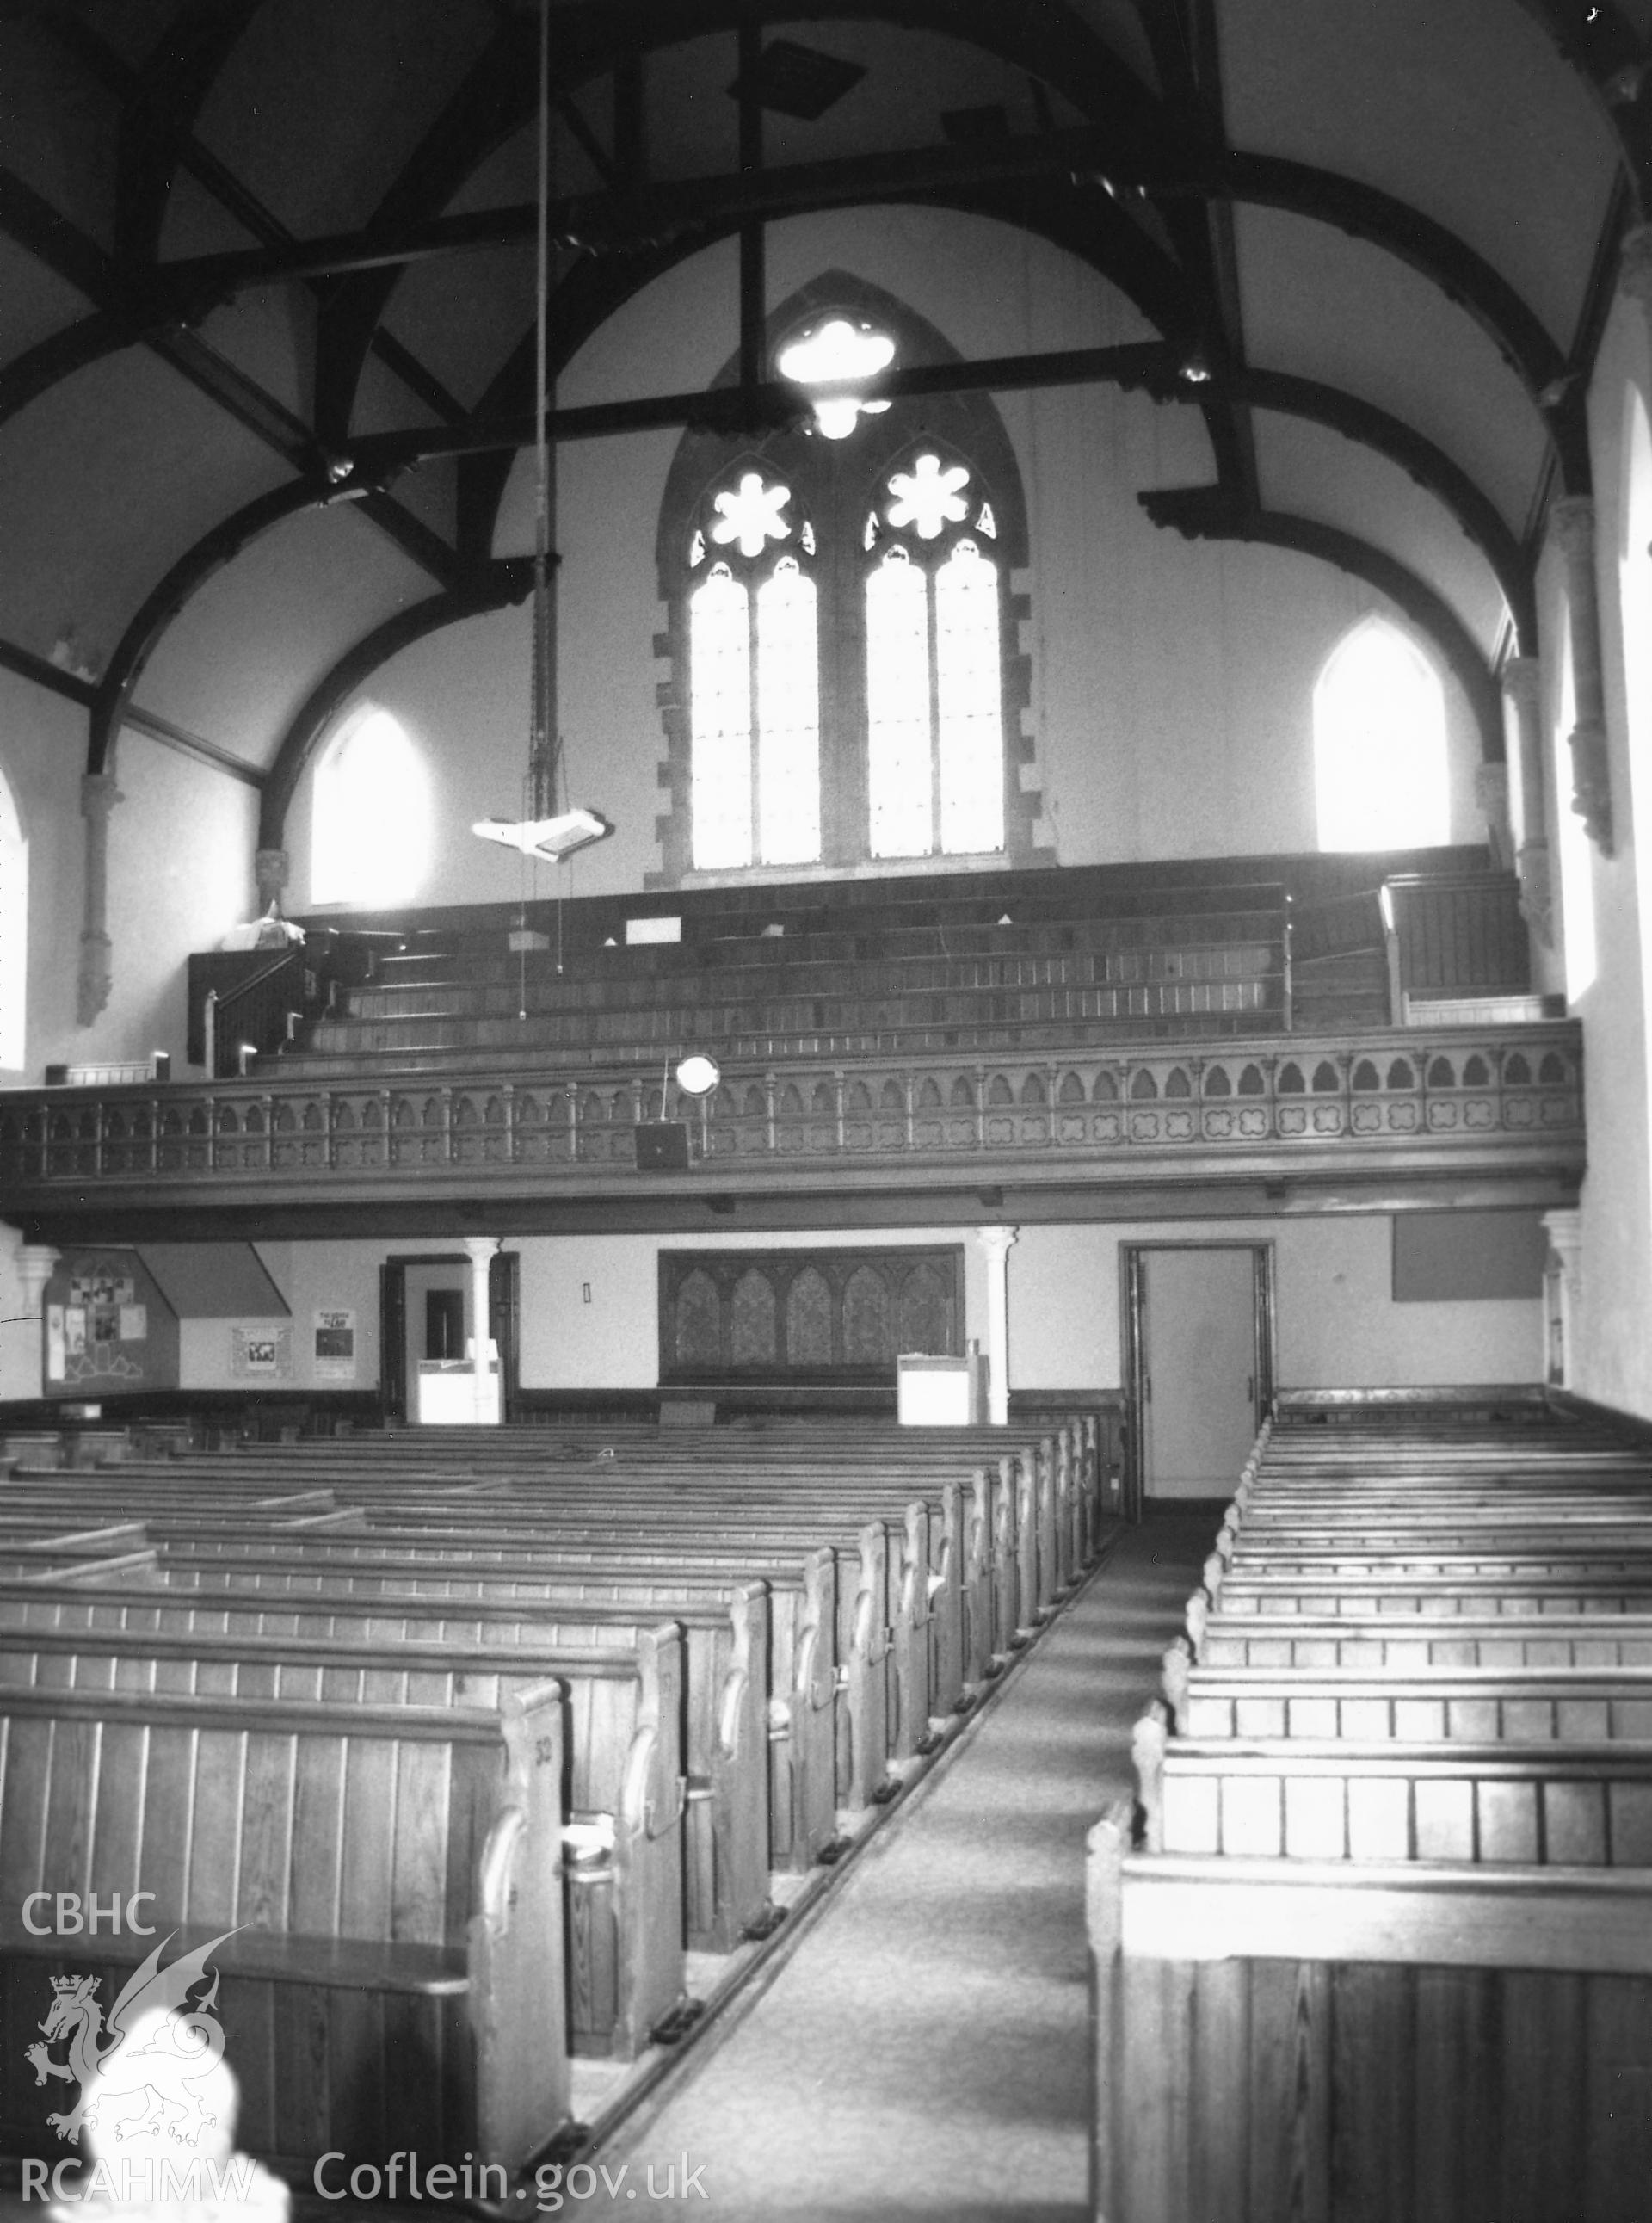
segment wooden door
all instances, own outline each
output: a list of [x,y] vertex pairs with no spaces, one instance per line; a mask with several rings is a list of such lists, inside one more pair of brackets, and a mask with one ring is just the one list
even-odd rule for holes
[[1145,1490],[1148,1498],[1230,1497],[1259,1424],[1258,1284],[1256,1253],[1249,1247],[1149,1250],[1142,1257],[1142,1376]]

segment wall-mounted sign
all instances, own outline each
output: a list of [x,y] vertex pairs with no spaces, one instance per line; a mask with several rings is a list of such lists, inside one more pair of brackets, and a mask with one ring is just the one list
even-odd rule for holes
[[230,1331],[231,1375],[239,1377],[287,1378],[292,1373],[292,1331],[285,1328],[272,1333],[257,1333],[234,1327]]
[[353,1308],[318,1309],[314,1314],[314,1378],[317,1382],[354,1382],[355,1376],[355,1313]]

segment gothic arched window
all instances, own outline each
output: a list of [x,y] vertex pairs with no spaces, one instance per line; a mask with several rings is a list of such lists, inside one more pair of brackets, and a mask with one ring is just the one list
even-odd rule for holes
[[1445,845],[1451,837],[1445,694],[1437,671],[1403,631],[1385,620],[1372,617],[1360,623],[1332,652],[1314,693],[1313,719],[1319,847],[1326,851],[1367,851]]
[[989,853],[1003,848],[1005,823],[1001,571],[991,553],[997,530],[990,503],[974,490],[970,466],[924,446],[906,468],[888,472],[865,522],[865,677],[870,849],[874,858]]
[[430,837],[429,779],[423,758],[399,721],[382,708],[366,704],[350,715],[317,763],[312,787],[311,902],[393,905],[417,893],[428,869]]
[[[671,808],[660,822],[667,884],[691,873],[958,857],[1024,860],[1033,850],[1039,801],[1020,716],[1030,693],[1017,627],[1027,608],[1011,576],[1027,562],[1024,505],[1012,449],[992,401],[978,394],[807,406],[802,388],[797,422],[754,439],[693,431],[682,436],[662,507],[658,556],[671,628],[657,643],[674,674],[663,690]],[[839,274],[820,280],[769,320],[770,362],[777,377],[831,343],[902,365],[948,360],[946,343],[900,305]]]
[[811,862],[820,856],[820,708],[817,595],[812,564],[815,540],[809,522],[795,515],[792,489],[757,467],[731,472],[713,492],[688,548],[688,569],[699,579],[688,594],[694,861],[699,869]]

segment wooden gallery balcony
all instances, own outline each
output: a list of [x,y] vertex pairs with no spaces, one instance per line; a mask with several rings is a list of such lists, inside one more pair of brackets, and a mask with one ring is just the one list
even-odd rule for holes
[[[1456,1203],[1558,1206],[1573,1201],[1585,1162],[1580,1030],[1518,998],[1519,981],[1452,979],[1434,987],[1441,1017],[1406,993],[1404,1027],[1291,1011],[1287,907],[1276,887],[1273,923],[1225,886],[1214,909],[1183,887],[1107,907],[1086,875],[1043,872],[1018,893],[951,883],[832,906],[829,925],[777,912],[778,891],[669,899],[678,941],[624,946],[625,914],[663,917],[663,899],[587,901],[559,971],[536,952],[537,988],[499,926],[382,930],[394,945],[324,992],[325,1014],[275,1030],[292,1047],[248,1061],[250,1071],[198,1083],[66,1086],[0,1093],[0,1214],[38,1239],[132,1239],[141,1234],[375,1234],[904,1223],[1247,1214]],[[716,1058],[721,1083],[699,1102],[681,1096],[666,1069],[691,1048]],[[1197,998],[1115,995],[1133,978],[1146,988],[1211,985]]]
[[791,1061],[759,1072],[728,1074],[713,1097],[688,1111],[686,1171],[639,1169],[636,1130],[659,1115],[660,1084],[629,1072],[498,1072],[479,1081],[407,1074],[279,1086],[261,1080],[13,1093],[0,1098],[0,1216],[35,1231],[121,1231],[200,1211],[293,1231],[310,1219],[342,1231],[454,1225],[536,1227],[705,1223],[707,1208],[739,1206],[743,1225],[787,1218],[811,1193],[860,1217],[883,1218],[904,1196],[903,1217],[989,1217],[981,1192],[1001,1188],[1023,1217],[1086,1217],[1169,1208],[1199,1216],[1382,1194],[1550,1205],[1573,1201],[1585,1157],[1580,1038],[1574,1022],[1229,1042],[1214,1056],[1165,1049],[1117,1055],[844,1061]]

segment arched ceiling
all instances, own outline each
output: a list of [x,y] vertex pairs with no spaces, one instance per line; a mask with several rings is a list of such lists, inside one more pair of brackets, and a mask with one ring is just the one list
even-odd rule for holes
[[[948,367],[954,384],[1124,384],[1200,413],[1209,433],[1209,477],[1152,495],[1148,514],[1182,532],[1287,546],[1359,573],[1401,601],[1464,678],[1494,753],[1497,661],[1533,639],[1533,571],[1548,501],[1589,489],[1583,403],[1624,227],[1644,220],[1652,173],[1652,98],[1645,0],[549,0],[554,118],[552,375],[638,291],[713,241],[738,240],[747,312],[747,383],[674,397],[666,381],[555,418],[558,439],[692,420],[760,425],[795,403],[772,385],[757,345],[765,224],[823,210],[928,202],[1034,232],[1128,299],[1150,337],[1113,348]],[[523,567],[494,557],[495,526],[514,452],[531,438],[537,5],[518,0],[26,0],[0,19],[0,659],[89,705],[93,770],[127,719],[228,754],[265,790],[267,836],[337,690],[423,631],[521,596]],[[217,666],[245,670],[247,713],[216,732],[145,711],[144,683],[175,668],[212,617]],[[271,639],[234,609],[279,611],[288,646],[280,687],[268,684]],[[239,565],[256,596],[223,591]]]

